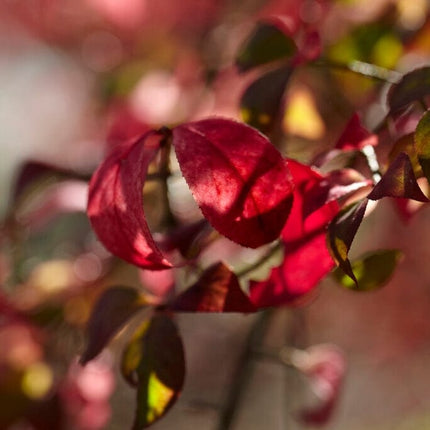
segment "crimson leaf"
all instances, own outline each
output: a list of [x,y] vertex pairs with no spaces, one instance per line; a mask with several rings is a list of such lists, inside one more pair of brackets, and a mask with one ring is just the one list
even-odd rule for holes
[[150,163],[159,150],[163,136],[160,132],[150,131],[133,143],[129,143],[118,146],[99,167],[94,174],[90,182],[87,214],[98,237],[107,249],[115,255],[131,263],[141,267],[154,270],[167,268],[171,266],[156,245],[149,230],[145,217],[142,199],[142,191],[146,176],[148,167]]
[[236,276],[222,261],[207,268],[197,282],[176,298],[171,307],[174,311],[189,312],[255,312],[256,308],[252,304],[247,296],[242,290]]
[[241,116],[245,122],[266,134],[272,130],[277,118],[280,113],[282,97],[284,92],[292,70],[288,65],[265,73],[252,83],[246,90],[241,99]]
[[96,303],[87,324],[86,330],[88,339],[86,348],[80,360],[81,364],[85,364],[100,353],[110,340],[133,315],[144,306],[143,300],[135,288],[118,286],[110,288],[103,293]]
[[133,430],[138,430],[148,427],[155,421],[162,417],[175,402],[181,392],[185,376],[185,360],[182,342],[176,326],[172,319],[167,314],[156,314],[151,320],[144,323],[137,329],[131,341],[126,348],[123,355],[121,364],[123,376],[133,385],[137,387],[137,407]]
[[430,183],[430,111],[427,111],[422,117],[419,122],[415,131],[414,139],[415,147],[418,157],[419,162],[422,168],[423,172],[429,183]]
[[428,202],[428,200],[419,187],[417,183],[409,156],[402,151],[391,164],[379,182],[375,186],[372,191],[368,196],[369,199],[376,200],[386,197],[407,198],[423,202]]
[[357,291],[366,291],[375,290],[386,284],[390,279],[402,254],[399,250],[379,250],[378,251],[369,253],[358,259],[352,262],[352,270],[357,280],[357,284],[351,281],[349,277],[344,274],[341,270],[337,269],[333,272],[335,279],[343,286],[349,289]]
[[[327,201],[328,190],[326,186],[328,183],[327,178],[309,167],[290,159],[289,165],[295,183],[294,200],[293,207],[289,218],[282,232],[282,241],[284,248],[284,259],[280,266],[274,268],[266,281],[258,282],[250,281],[250,294],[252,302],[258,307],[265,307],[295,304],[302,300],[325,275],[332,270],[334,263],[325,243],[326,227],[339,210],[339,206],[336,200]],[[323,198],[317,198],[317,204],[312,200],[324,189]]]
[[335,148],[343,150],[358,150],[362,149],[365,145],[374,145],[377,143],[377,139],[376,135],[370,133],[367,129],[362,126],[360,119],[356,112],[351,118],[347,124],[335,147]]
[[293,187],[288,166],[276,148],[265,137],[249,126],[227,119],[217,118],[183,124],[173,129],[173,143],[182,173],[204,215],[216,230],[234,242],[247,247],[256,248],[274,240],[279,236],[289,214],[293,199]]
[[400,81],[392,86],[389,91],[387,100],[392,114],[400,112],[413,102],[422,99],[430,94],[430,67],[422,67],[414,70],[404,75]]
[[354,238],[364,216],[368,201],[367,199],[363,199],[362,201],[347,207],[338,214],[330,224],[328,230],[328,243],[333,257],[345,274],[351,278],[358,287],[358,283],[352,269],[348,257],[348,253]]
[[295,42],[290,37],[286,35],[284,30],[280,28],[281,22],[275,23],[260,23],[241,48],[236,59],[236,64],[240,71],[243,72],[260,65],[284,58],[290,58],[296,53],[297,49]]

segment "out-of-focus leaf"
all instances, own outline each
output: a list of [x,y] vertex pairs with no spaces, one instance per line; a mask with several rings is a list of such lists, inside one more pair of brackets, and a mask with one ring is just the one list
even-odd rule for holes
[[278,150],[265,137],[249,126],[228,119],[216,118],[180,125],[173,130],[173,142],[181,170],[203,214],[215,229],[231,240],[244,246],[255,248],[275,240],[279,236],[291,209],[293,198],[293,186],[289,169]]
[[148,166],[159,150],[163,136],[160,132],[150,131],[135,142],[117,146],[99,167],[92,177],[89,188],[89,196],[87,212],[93,227],[98,237],[105,247],[115,255],[131,263],[141,267],[156,270],[171,267],[171,263],[167,261],[155,243],[146,221],[144,212],[142,191],[147,173]]
[[236,59],[236,64],[240,71],[243,72],[260,65],[284,58],[290,58],[296,53],[297,49],[296,45],[292,38],[290,37],[276,25],[271,23],[260,23],[241,48]]
[[133,315],[145,305],[139,293],[136,289],[129,287],[118,286],[107,289],[101,296],[96,303],[87,324],[86,330],[87,336],[87,346],[80,360],[81,364],[85,364],[99,354],[112,338]]
[[254,312],[257,310],[250,301],[248,297],[242,290],[236,276],[223,262],[219,262],[206,269],[198,281],[175,299],[171,306],[172,310],[183,312],[241,312],[243,313]]
[[133,338],[124,351],[121,366],[123,375],[128,382],[137,387],[137,407],[133,430],[139,430],[147,427],[164,415],[177,399],[182,389],[185,375],[185,361],[182,341],[173,320],[167,314],[156,314],[151,320],[146,322],[137,329]]
[[335,148],[343,150],[358,150],[362,149],[365,145],[377,145],[377,136],[370,133],[367,129],[362,126],[360,119],[357,113],[354,113],[337,142]]
[[279,115],[282,108],[281,103],[286,86],[292,70],[288,65],[265,73],[251,84],[246,90],[241,99],[241,115],[243,120],[250,125],[258,129],[262,132],[266,134],[271,131]]
[[409,156],[405,153],[401,152],[390,166],[381,179],[375,186],[372,191],[368,196],[369,199],[374,200],[378,200],[385,197],[408,198],[423,202],[428,202],[427,198],[423,193],[417,183]]
[[350,262],[348,258],[348,253],[354,238],[364,216],[368,201],[367,199],[363,199],[363,200],[346,208],[339,213],[329,225],[327,241],[332,255],[335,260],[342,271],[356,283],[358,282],[352,270]]
[[416,69],[404,75],[400,81],[396,84],[393,84],[388,93],[387,99],[388,105],[392,114],[398,113],[409,106],[409,104],[422,99],[430,94],[430,67],[425,67]]
[[419,162],[422,168],[423,172],[429,183],[430,183],[430,111],[427,111],[422,117],[417,125],[414,137],[415,144],[415,148],[417,153]]
[[355,291],[369,291],[378,289],[385,285],[390,280],[398,262],[402,256],[402,253],[398,250],[377,250],[379,251],[369,253],[359,259],[352,262],[352,270],[357,280],[357,283],[354,282],[338,268],[333,273],[334,277],[342,286]]
[[334,262],[327,248],[326,239],[326,226],[339,211],[339,206],[336,200],[326,202],[325,198],[319,200],[320,207],[313,207],[311,214],[307,208],[311,203],[306,203],[308,196],[316,195],[322,183],[326,182],[326,177],[307,166],[293,160],[289,160],[289,165],[295,185],[293,208],[281,235],[284,251],[284,259],[280,266],[273,268],[267,280],[258,282],[250,281],[250,297],[255,306],[261,308],[266,307],[296,304],[304,300],[322,278],[330,272],[334,266]]

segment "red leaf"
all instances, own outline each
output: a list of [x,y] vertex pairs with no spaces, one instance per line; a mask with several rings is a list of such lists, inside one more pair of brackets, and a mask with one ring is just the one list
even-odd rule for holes
[[131,263],[141,267],[156,270],[167,268],[171,266],[156,245],[149,230],[145,217],[142,199],[142,191],[147,172],[148,166],[158,151],[163,137],[159,132],[150,131],[133,143],[127,143],[117,147],[95,172],[90,182],[88,208],[87,212],[93,227],[97,235],[106,248],[115,255]]
[[335,147],[336,149],[347,150],[359,150],[368,145],[372,145],[373,146],[377,144],[377,136],[371,133],[366,129],[362,125],[359,117],[357,113],[355,113],[347,124]]
[[315,190],[320,188],[326,178],[309,167],[290,159],[289,165],[296,187],[294,194],[294,204],[289,218],[282,232],[282,239],[284,246],[284,259],[281,265],[273,269],[268,279],[262,282],[250,282],[250,294],[252,302],[258,307],[267,307],[294,304],[313,289],[316,284],[335,266],[326,245],[326,226],[337,213],[339,209],[337,201],[333,200],[327,203],[323,199],[319,208],[308,214],[306,201],[308,195],[315,195]]
[[291,362],[295,367],[309,378],[313,391],[320,401],[319,405],[303,409],[300,414],[300,419],[305,423],[309,425],[325,425],[332,415],[339,396],[346,369],[346,360],[341,350],[333,345],[327,344],[322,344],[311,347],[305,351],[294,351],[291,357]]
[[242,290],[235,274],[223,263],[219,262],[206,269],[198,281],[183,293],[177,297],[171,306],[172,310],[184,312],[243,312],[241,313],[255,312],[256,308],[253,306],[248,297]]
[[231,120],[216,118],[180,125],[173,130],[173,142],[182,173],[203,213],[215,229],[228,238],[241,245],[256,248],[274,240],[279,236],[291,209],[293,197],[293,187],[288,167],[278,151],[265,137],[249,126]]
[[375,186],[372,191],[368,196],[369,199],[374,200],[378,200],[384,197],[408,198],[422,202],[427,202],[429,201],[423,193],[417,183],[409,156],[405,153],[401,152],[388,169],[381,179]]

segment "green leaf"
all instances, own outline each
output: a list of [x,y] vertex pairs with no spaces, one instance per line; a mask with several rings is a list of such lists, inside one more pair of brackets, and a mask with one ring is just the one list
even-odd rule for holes
[[123,354],[121,366],[121,370],[124,377],[130,384],[137,387],[137,405],[133,430],[139,430],[149,426],[164,415],[177,399],[183,386],[185,375],[185,360],[182,342],[175,324],[167,314],[155,314],[151,320],[146,321],[138,328]]
[[400,81],[389,89],[387,101],[391,114],[398,113],[407,107],[411,103],[422,99],[430,94],[430,67],[425,67],[416,69],[404,75]]
[[144,301],[137,290],[130,287],[116,286],[108,289],[102,294],[96,303],[86,326],[87,339],[87,346],[80,360],[81,364],[85,364],[99,354],[111,339],[130,318],[139,310],[144,306]]
[[241,48],[236,59],[236,64],[240,71],[243,72],[258,66],[269,63],[273,61],[285,58],[286,59],[291,57],[296,53],[297,49],[295,42],[275,25],[267,23],[260,23]]
[[338,268],[333,273],[334,277],[343,287],[356,291],[370,291],[378,289],[385,285],[391,278],[398,263],[403,255],[401,251],[397,250],[380,250],[366,254],[352,263],[352,270],[358,283],[355,282]]
[[422,202],[428,202],[428,200],[421,190],[416,180],[412,164],[410,158],[405,152],[401,152],[391,164],[381,179],[375,186],[372,191],[368,196],[369,199],[374,200],[378,200],[384,197],[407,198]]
[[363,218],[369,200],[365,199],[347,207],[338,214],[329,225],[328,230],[328,235],[327,239],[330,252],[341,270],[357,285],[357,281],[348,258],[348,254],[354,238]]
[[420,120],[415,131],[414,139],[415,147],[419,162],[423,171],[424,175],[430,184],[430,111],[426,111]]
[[246,90],[242,97],[240,102],[241,110],[240,110],[243,121],[266,134],[271,131],[280,113],[282,99],[286,86],[291,74],[292,69],[288,65],[268,72],[264,74],[252,83]]

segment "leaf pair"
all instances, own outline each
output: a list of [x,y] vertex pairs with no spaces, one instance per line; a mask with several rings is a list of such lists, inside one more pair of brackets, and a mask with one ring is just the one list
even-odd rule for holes
[[102,243],[114,254],[127,261],[143,268],[158,270],[172,267],[172,263],[165,257],[154,240],[148,226],[143,208],[142,191],[148,168],[162,147],[171,139],[183,174],[203,214],[215,229],[231,240],[244,246],[255,248],[274,240],[279,236],[291,209],[293,196],[293,186],[288,167],[281,155],[265,137],[250,127],[228,119],[214,118],[180,125],[171,131],[150,131],[134,142],[118,146],[101,165],[91,179],[88,206],[88,214],[94,229]]

